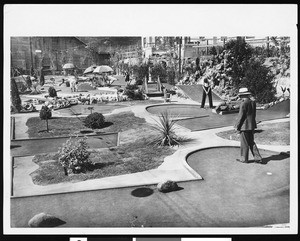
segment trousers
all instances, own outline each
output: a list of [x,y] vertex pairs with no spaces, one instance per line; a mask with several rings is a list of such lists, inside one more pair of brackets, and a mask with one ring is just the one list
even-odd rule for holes
[[252,130],[248,131],[241,131],[240,136],[240,140],[241,160],[245,162],[248,162],[249,154],[249,149],[250,149],[255,161],[261,161],[262,159],[262,158],[257,147],[255,142],[254,141],[254,131]]
[[[212,95],[211,90],[209,90],[207,95],[209,100],[209,107],[212,108],[213,108]],[[202,108],[204,107],[206,99],[206,92],[203,90],[202,98],[201,107]]]

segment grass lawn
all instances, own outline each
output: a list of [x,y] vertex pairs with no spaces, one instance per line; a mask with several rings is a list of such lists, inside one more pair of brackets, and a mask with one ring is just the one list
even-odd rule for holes
[[[38,117],[32,117],[27,120],[28,132],[30,138],[38,138],[60,136],[65,136],[73,134],[83,129],[87,129],[84,124],[85,117],[54,117],[48,120],[50,132],[45,132],[46,128],[46,122]],[[140,126],[146,123],[144,119],[133,116],[135,115],[131,112],[123,112],[118,114],[110,115],[105,117],[106,125],[101,129],[95,129],[95,131],[102,132],[120,132],[125,131],[131,129],[135,129]]]
[[[157,136],[152,127],[145,122],[145,119],[136,117],[132,112],[124,112],[119,114],[111,115],[106,117],[106,127],[96,130],[104,132],[121,132],[121,144],[117,147],[106,149],[95,150],[91,153],[90,158],[96,164],[94,170],[85,173],[65,175],[62,167],[58,161],[58,153],[39,154],[35,156],[33,160],[40,167],[31,174],[34,183],[40,185],[45,185],[63,182],[83,181],[88,179],[92,179],[138,172],[157,168],[163,161],[165,157],[175,153],[174,149],[167,147],[155,147],[148,142],[152,140]],[[30,137],[52,136],[67,135],[84,128],[83,122],[84,118],[56,118],[49,120],[50,129],[52,129],[52,133],[39,133],[38,131],[45,128],[45,121],[41,121],[38,117],[28,119],[28,124]]]
[[95,164],[95,169],[91,171],[87,171],[86,173],[73,174],[65,175],[63,168],[58,161],[58,153],[53,153],[36,155],[32,161],[39,165],[39,168],[31,174],[34,183],[38,185],[45,185],[66,182],[70,182],[83,181],[89,179],[93,179],[119,175],[138,172],[157,168],[163,161],[165,157],[172,154],[176,151],[168,147],[155,147],[151,145],[148,145],[148,138],[143,138],[130,143],[123,144],[117,147],[108,149],[100,149],[91,153],[90,158]]
[[[290,123],[289,121],[287,122],[276,123],[268,124],[259,124],[255,134],[255,141],[257,144],[272,145],[290,145]],[[218,136],[225,139],[230,139],[230,135],[232,139],[233,140],[235,140],[239,141],[239,135],[235,134],[234,130],[229,130],[231,131],[228,131],[217,133],[217,137]]]

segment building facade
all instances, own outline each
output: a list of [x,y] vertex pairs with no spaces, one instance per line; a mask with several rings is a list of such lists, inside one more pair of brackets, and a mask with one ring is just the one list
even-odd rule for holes
[[28,74],[33,70],[40,71],[42,68],[45,73],[50,73],[54,74],[62,71],[63,65],[67,63],[73,63],[79,70],[83,70],[93,64],[99,65],[108,63],[110,57],[109,53],[103,52],[98,53],[97,51],[91,48],[85,43],[75,37],[11,37],[11,68],[20,69]]

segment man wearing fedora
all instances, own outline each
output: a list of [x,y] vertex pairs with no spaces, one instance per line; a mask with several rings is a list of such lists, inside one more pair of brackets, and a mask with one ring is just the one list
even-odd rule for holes
[[260,163],[264,163],[258,149],[254,141],[254,131],[257,127],[256,120],[255,121],[256,115],[256,105],[255,101],[250,99],[251,94],[248,90],[248,88],[240,88],[238,94],[241,99],[242,97],[242,103],[240,106],[238,117],[235,126],[236,131],[240,133],[241,151],[241,155],[240,159],[236,159],[236,160],[244,163],[248,163],[249,147],[254,157],[255,162]]

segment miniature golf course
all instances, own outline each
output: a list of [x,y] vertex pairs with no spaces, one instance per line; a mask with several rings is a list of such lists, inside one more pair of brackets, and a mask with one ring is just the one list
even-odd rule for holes
[[62,227],[142,227],[200,227],[256,227],[270,224],[289,223],[289,156],[266,150],[261,150],[261,154],[268,165],[262,165],[254,163],[244,164],[234,160],[239,153],[239,148],[231,147],[217,147],[197,151],[189,155],[187,159],[188,164],[204,178],[204,180],[179,183],[180,190],[168,193],[159,193],[155,186],[122,188],[37,196],[17,198],[11,198],[11,227],[27,227],[28,220],[36,214],[43,212],[53,215],[66,222]]
[[[162,105],[150,106],[146,110],[152,114],[157,115],[166,111],[170,112],[173,116],[186,117],[184,116],[195,117],[187,119],[177,120],[176,123],[192,131],[197,131],[216,128],[224,127],[229,126],[233,126],[237,117],[238,113],[234,113],[225,115],[221,115],[213,113],[210,109],[205,110],[196,105],[174,104],[166,104]],[[265,110],[257,110],[256,115],[256,120],[257,122],[276,119],[285,118],[290,112],[290,100],[286,100],[275,105]]]

